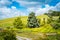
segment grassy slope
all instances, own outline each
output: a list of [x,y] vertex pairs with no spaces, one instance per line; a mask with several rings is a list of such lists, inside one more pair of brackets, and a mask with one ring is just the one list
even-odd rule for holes
[[[5,19],[0,21],[0,27],[10,27],[8,26],[12,27],[13,25],[14,19],[18,18],[16,16],[15,18],[11,18]],[[37,19],[41,19],[41,24],[43,24],[43,18],[46,18],[45,22],[46,21],[47,23],[47,20],[48,16],[44,15],[40,15],[42,16],[37,16]],[[27,16],[23,16],[22,18],[21,16],[21,19],[24,25],[26,26],[27,22],[27,18],[29,18]],[[42,28],[37,28],[39,29],[44,28],[46,27],[40,27]]]
[[[18,18],[16,17],[14,18],[10,18],[2,20],[0,20],[0,27],[12,26],[13,26],[14,19]],[[21,16],[21,19],[24,25],[25,24],[26,26],[27,22],[27,18],[29,18],[27,16],[23,16],[22,18]],[[41,19],[45,17],[46,18],[48,17],[45,15],[40,15],[42,16],[37,16],[37,19],[40,19],[43,20]]]
[[[0,27],[4,27],[13,26],[13,23],[14,21],[17,17],[13,18],[10,18],[2,20],[0,20]],[[22,21],[25,25],[27,17],[25,16],[20,18],[22,19],[20,20],[24,20]]]
[[[25,37],[34,38],[34,40],[35,40],[36,36],[38,38],[41,36],[39,35],[42,31],[43,33],[50,32],[54,32],[58,31],[56,32],[60,33],[60,29],[56,30],[54,29],[48,24],[45,24],[45,25],[38,28],[31,28],[33,29],[28,28],[24,28],[20,30],[20,29],[16,32],[23,32],[18,34],[19,35],[24,37],[25,35]],[[14,20],[15,19],[18,17],[14,17],[16,18],[11,18],[5,19],[0,21],[0,27],[4,27],[11,26],[12,28]],[[41,19],[41,24],[43,24],[43,18],[47,18],[45,19],[46,23],[47,23],[47,20],[48,16],[44,15],[40,15],[42,16],[37,16],[37,19]],[[25,24],[26,26],[27,22],[27,18],[29,17],[23,16],[25,17],[21,17],[21,19],[24,25]],[[15,29],[14,28],[14,30],[15,30]]]
[[[43,24],[43,18],[45,18],[46,24],[45,25],[40,27],[41,28],[35,28],[31,29],[27,28],[25,28],[21,31],[28,31],[26,30],[31,31],[44,32],[55,32],[55,31],[48,23],[47,25],[47,20],[48,16],[44,15],[39,15],[41,16],[37,16],[37,19],[41,19],[41,24]],[[16,16],[15,18],[11,18],[5,19],[0,21],[0,27],[10,27],[8,26],[13,27],[13,25],[14,19],[18,18]],[[23,16],[22,18],[21,16],[21,19],[24,25],[26,26],[27,22],[27,18],[29,18],[27,16]],[[59,30],[60,32],[60,29],[57,30],[60,34]]]

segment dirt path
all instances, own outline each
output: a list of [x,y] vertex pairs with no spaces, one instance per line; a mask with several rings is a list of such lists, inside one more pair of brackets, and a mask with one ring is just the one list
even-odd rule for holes
[[28,38],[17,36],[17,38],[16,36],[17,40],[30,40],[32,39]]

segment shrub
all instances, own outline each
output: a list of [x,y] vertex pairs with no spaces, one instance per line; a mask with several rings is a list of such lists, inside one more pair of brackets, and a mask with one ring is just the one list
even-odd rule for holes
[[17,40],[16,37],[16,35],[11,31],[4,30],[0,32],[0,39],[3,40]]
[[56,38],[58,39],[56,40],[60,40],[60,34],[57,34]]
[[16,20],[15,18],[14,24],[13,22],[14,27],[19,28],[17,29],[22,29],[23,27],[22,28],[23,25],[20,17],[19,16]]

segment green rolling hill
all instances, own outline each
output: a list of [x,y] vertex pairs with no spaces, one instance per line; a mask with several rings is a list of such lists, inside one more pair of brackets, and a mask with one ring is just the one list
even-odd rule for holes
[[[13,26],[13,24],[14,20],[18,17],[13,17],[15,18],[9,18],[1,20],[0,21],[0,27],[4,27]],[[27,21],[28,17],[26,16],[22,16],[21,19],[24,25],[28,24],[27,23]],[[37,16],[37,19],[41,19],[41,24],[43,20],[44,17],[46,20],[47,21],[48,16],[44,15],[40,15],[42,16]]]

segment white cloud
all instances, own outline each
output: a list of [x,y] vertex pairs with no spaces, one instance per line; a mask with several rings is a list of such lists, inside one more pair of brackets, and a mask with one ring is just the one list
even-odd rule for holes
[[25,13],[21,12],[21,11],[16,9],[16,7],[12,6],[12,8],[10,8],[4,7],[0,8],[0,15],[1,13],[0,17],[3,18],[8,18],[18,16],[23,15],[21,16],[25,16]]
[[32,12],[32,11],[36,13],[36,15],[40,15],[48,12],[49,10],[60,11],[60,1],[59,4],[58,2],[56,6],[53,6],[45,5],[45,8],[37,7],[31,7],[27,9],[29,11],[27,12]]
[[8,0],[0,0],[0,7],[5,6],[11,4],[13,3]]
[[[39,2],[35,2],[33,1],[31,2],[19,0],[13,0],[19,3],[21,7],[22,6],[23,6],[27,8],[28,9],[24,11],[27,11],[25,13],[19,10],[14,6],[10,7],[12,8],[7,8],[6,5],[11,5],[9,4],[13,3],[8,0],[1,0],[0,3],[0,17],[3,18],[7,18],[11,17],[20,16],[20,15],[25,16],[27,12],[28,14],[33,11],[34,13],[35,11],[36,15],[40,15],[49,11],[50,10],[60,10],[60,3],[59,3],[55,6],[50,6],[45,4],[45,8],[41,8],[42,4],[41,6]],[[51,2],[50,0],[49,2]],[[47,1],[48,3],[48,0]]]
[[60,2],[56,4],[57,5],[50,9],[56,11],[60,11]]
[[[50,3],[52,0],[48,1],[48,0],[45,0],[45,8],[41,8],[41,7],[44,3],[41,2],[40,3],[35,1],[30,1],[31,2],[27,1],[26,0],[24,1],[24,0],[13,0],[19,3],[21,6],[24,6],[27,7],[27,10],[29,13],[32,12],[32,11],[36,13],[36,15],[40,15],[45,13],[48,12],[49,10],[59,10],[55,8],[60,8],[59,6],[57,7],[58,4],[56,6],[49,6],[48,3]],[[41,5],[41,4],[43,4]],[[60,10],[60,9],[59,9]]]
[[30,12],[32,12],[32,11],[36,13],[36,15],[40,15],[45,13],[49,11],[50,9],[55,8],[53,6],[45,5],[45,8],[37,7],[28,8],[27,10]]
[[54,10],[59,11],[60,11],[60,2],[58,3],[57,4],[54,9]]
[[22,1],[18,1],[20,4],[25,5],[33,4],[37,4],[39,2],[32,2]]
[[45,4],[51,3],[53,0],[45,0]]
[[34,1],[31,2],[27,1],[17,0],[12,0],[15,1],[21,4],[21,5],[25,5],[34,4],[38,4],[38,2],[32,2]]
[[16,9],[16,7],[14,6],[10,7],[13,9]]
[[41,4],[38,2],[31,1],[30,3],[30,1],[18,0],[12,0],[17,2],[22,6],[26,7],[30,7],[39,6]]

